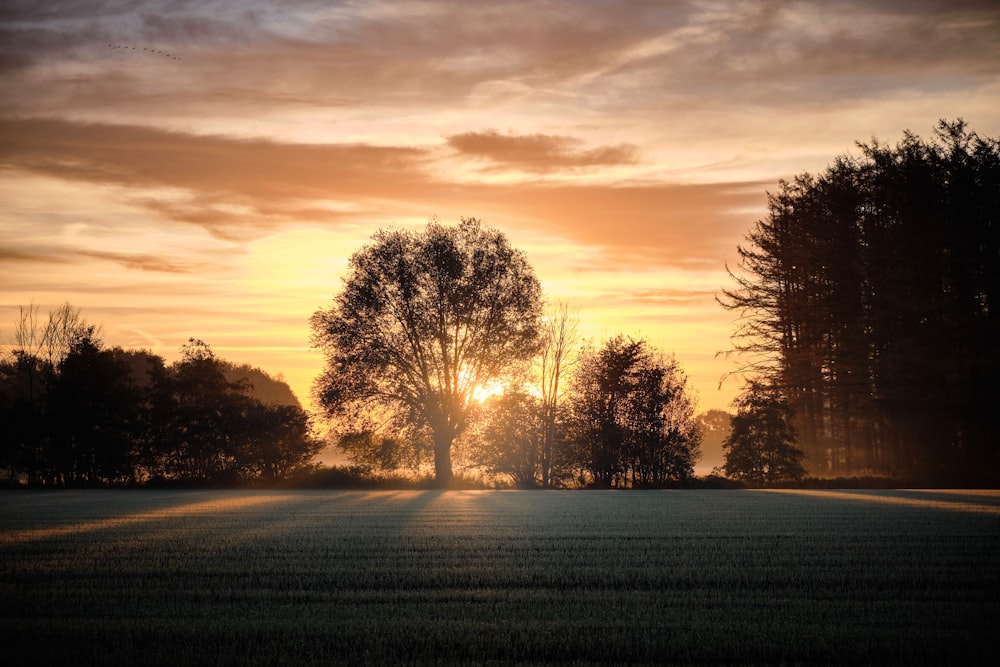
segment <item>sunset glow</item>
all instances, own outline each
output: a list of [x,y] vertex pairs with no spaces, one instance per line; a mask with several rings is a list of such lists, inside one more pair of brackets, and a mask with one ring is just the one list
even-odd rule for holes
[[476,402],[483,403],[494,397],[503,395],[507,387],[503,382],[491,382],[483,386],[479,387],[473,390],[472,397]]
[[204,339],[223,358],[283,375],[306,406],[323,358],[309,347],[309,317],[338,291],[349,257],[383,227],[422,227],[434,216],[447,225],[471,215],[503,231],[527,255],[549,299],[566,301],[579,312],[581,339],[630,334],[676,356],[698,394],[698,411],[727,407],[739,385],[720,380],[735,364],[715,354],[730,347],[731,317],[715,301],[746,230],[765,213],[766,191],[804,171],[817,171],[873,136],[895,143],[906,129],[928,136],[939,118],[964,118],[981,135],[1000,135],[1000,11],[993,2],[785,3],[465,3],[431,2],[281,3],[144,2],[124,11],[97,3],[29,3],[0,13],[4,92],[0,108],[0,342],[9,343],[19,305],[37,304],[44,312],[67,300],[102,327],[106,344],[148,349],[172,361],[189,336]]

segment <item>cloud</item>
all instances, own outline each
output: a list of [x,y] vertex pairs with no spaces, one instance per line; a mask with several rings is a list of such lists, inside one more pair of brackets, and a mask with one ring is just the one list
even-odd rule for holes
[[39,252],[35,251],[19,250],[8,247],[0,247],[0,264],[7,263],[66,263],[69,261],[67,258],[55,255],[50,252]]
[[[131,7],[99,2],[68,4],[65,12],[19,4],[0,25],[0,58],[10,57],[0,115],[74,119],[199,133],[268,138],[277,143],[430,146],[444,138],[468,178],[499,178],[516,169],[521,177],[604,177],[606,172],[687,169],[685,177],[696,181],[790,176],[800,169],[816,169],[861,138],[897,136],[902,129],[927,130],[939,117],[965,117],[982,132],[996,132],[995,100],[1000,80],[1000,10],[987,3],[959,2],[830,3],[824,2],[630,3],[627,12],[614,3],[566,2],[373,2],[330,5],[303,0],[274,8],[262,3],[145,3]],[[229,213],[200,199],[187,206],[171,205],[178,219],[196,219],[220,238],[231,238],[235,228]],[[184,57],[183,62],[128,56],[106,47],[121,42],[152,45]],[[262,231],[279,223],[258,212]]]
[[360,144],[302,145],[214,136],[201,136],[133,126],[79,123],[52,119],[0,119],[0,165],[69,180],[97,182],[135,188],[167,188],[189,193],[189,201],[158,205],[159,210],[210,228],[254,226],[285,205],[299,211],[302,201],[380,197],[390,193],[404,197],[416,191],[426,181],[419,170],[426,151],[405,147],[383,147]]
[[[635,183],[609,184],[530,182],[511,184],[456,182],[431,172],[437,149],[349,144],[304,145],[216,136],[200,136],[132,126],[86,124],[58,120],[0,119],[0,166],[65,179],[114,185],[136,191],[135,202],[159,217],[197,225],[222,238],[243,240],[266,235],[270,230],[295,225],[338,225],[438,215],[446,220],[469,214],[485,218],[492,225],[545,230],[581,244],[593,244],[608,249],[609,262],[637,256],[658,263],[684,265],[705,261],[718,262],[749,222],[745,211],[763,206],[765,184],[759,182],[702,184]],[[530,158],[537,162],[565,160],[551,157],[551,150],[567,145],[560,137],[553,142],[542,139]],[[324,201],[351,202],[349,210],[325,210]],[[144,193],[161,190],[172,193],[168,197],[149,197]]]
[[[363,192],[383,189],[372,177],[382,177],[389,173],[408,174],[426,154],[422,149],[405,147],[384,147],[361,144],[311,145],[282,144],[265,140],[195,135],[134,126],[80,123],[51,119],[1,119],[0,124],[0,157],[5,163],[64,178],[110,182],[126,185],[150,185],[187,188],[259,198],[309,198],[341,188]],[[403,179],[396,186],[404,186]]]
[[701,305],[715,297],[716,291],[712,290],[681,289],[671,288],[646,288],[633,290],[630,295],[633,300],[651,305],[681,305],[686,304]]
[[[97,1],[39,9],[23,3],[0,18],[0,64],[10,73],[20,72],[0,108],[21,114],[56,108],[147,115],[168,109],[171,115],[197,117],[242,99],[260,109],[300,107],[304,104],[436,109],[466,103],[481,89],[518,87],[533,100],[562,100],[565,109],[692,111],[721,103],[790,106],[924,88],[930,80],[956,86],[1000,73],[1000,10],[991,2],[830,3],[826,2],[630,3],[626,12],[616,3],[544,2],[490,2],[359,3],[330,7],[303,0],[271,7],[263,3],[147,3],[137,9]],[[124,60],[106,47],[109,42],[154,47],[184,56],[183,67],[164,70],[135,59]],[[57,63],[75,67],[69,76],[59,68],[37,68],[38,63]]]
[[522,188],[511,186],[505,189],[505,196],[514,202],[506,207],[508,211],[529,218],[538,228],[552,231],[583,245],[591,245],[604,248],[611,265],[634,266],[640,264],[703,268],[706,263],[721,266],[722,260],[733,252],[735,243],[754,219],[754,214],[747,211],[763,210],[768,182],[748,182],[697,184],[556,185]]
[[145,271],[168,273],[188,273],[204,269],[207,265],[189,262],[175,262],[162,257],[145,254],[122,253],[102,251],[78,251],[73,254],[85,257],[115,262],[127,268]]
[[85,258],[111,261],[130,269],[174,274],[195,272],[207,268],[207,264],[188,261],[175,261],[162,256],[147,254],[84,250],[71,247],[51,247],[43,252],[31,249],[22,250],[9,248],[0,248],[0,264],[10,263],[15,264],[75,264]]
[[572,137],[539,134],[525,135],[501,134],[494,130],[480,132],[471,132],[453,135],[447,138],[448,145],[465,156],[486,159],[496,164],[495,169],[510,167],[531,172],[543,173],[557,170],[635,164],[638,158],[638,148],[628,143],[585,150],[576,150],[583,141]]

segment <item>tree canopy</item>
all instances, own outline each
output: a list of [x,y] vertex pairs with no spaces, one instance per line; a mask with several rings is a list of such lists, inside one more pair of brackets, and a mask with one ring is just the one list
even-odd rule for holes
[[694,418],[694,401],[687,387],[687,379],[674,358],[661,355],[643,341],[617,335],[598,349],[584,348],[577,362],[573,389],[569,397],[568,436],[573,448],[577,464],[596,486],[659,486],[691,477],[699,452],[700,432]]
[[431,221],[424,231],[383,230],[351,258],[347,276],[331,307],[317,311],[312,318],[313,342],[326,356],[325,370],[316,382],[316,398],[340,436],[369,442],[402,437],[402,444],[418,451],[430,437],[436,482],[446,486],[452,477],[451,447],[456,437],[465,432],[477,389],[506,375],[537,352],[542,307],[540,285],[524,254],[512,247],[502,233],[468,217],[452,228]]
[[740,315],[733,348],[746,365],[741,369],[780,387],[795,415],[795,424],[813,474],[876,474],[934,483],[1000,481],[1000,456],[992,416],[996,382],[1000,369],[1000,141],[972,133],[961,120],[941,121],[931,142],[907,132],[899,144],[860,143],[861,155],[840,157],[821,175],[802,174],[768,197],[768,216],[755,224],[739,249],[741,264],[733,274],[735,288],[725,291],[721,303]]
[[[256,368],[238,367],[217,358],[208,345],[192,338],[182,350],[182,359],[168,367],[160,357],[147,351],[105,347],[97,335],[98,327],[85,322],[78,310],[65,305],[52,312],[44,326],[35,308],[22,309],[16,328],[14,352],[0,362],[0,458],[0,466],[9,478],[44,486],[92,485],[133,485],[156,481],[204,484],[229,484],[281,479],[306,466],[320,448],[308,418],[286,385]],[[260,400],[250,379],[262,380],[266,395],[282,398],[285,402]],[[229,381],[227,372],[238,377]]]
[[791,411],[779,388],[754,380],[748,382],[740,396],[733,402],[737,413],[731,417],[731,430],[723,443],[725,462],[723,467],[728,477],[758,485],[767,486],[784,481],[797,481],[806,474],[802,464],[803,452],[795,446],[796,433],[791,423]]

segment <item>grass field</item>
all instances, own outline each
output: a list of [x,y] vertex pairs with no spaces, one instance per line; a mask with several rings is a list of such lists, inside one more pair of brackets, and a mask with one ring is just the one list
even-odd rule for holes
[[879,664],[1000,664],[1000,492],[864,491],[850,492],[689,490],[634,492],[425,491],[379,492],[12,491],[0,494],[0,659],[6,664],[336,664],[462,663]]

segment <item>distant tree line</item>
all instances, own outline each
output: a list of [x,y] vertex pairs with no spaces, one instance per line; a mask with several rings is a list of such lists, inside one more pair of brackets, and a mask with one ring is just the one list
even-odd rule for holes
[[724,292],[722,304],[742,315],[733,348],[748,365],[741,370],[781,392],[811,472],[821,475],[874,474],[934,482],[1000,479],[1000,446],[993,417],[1000,364],[1000,141],[975,135],[960,121],[940,123],[931,142],[907,132],[895,148],[878,142],[860,144],[861,156],[839,158],[820,175],[802,174],[768,197],[768,216],[754,225],[739,250],[742,265],[733,275],[736,286]]
[[66,304],[42,319],[35,307],[23,308],[16,324],[13,350],[0,361],[0,468],[8,478],[45,486],[102,485],[128,485],[161,482],[212,484],[235,484],[284,478],[309,463],[321,444],[313,437],[308,416],[285,383],[249,366],[237,366],[217,358],[206,343],[192,338],[182,349],[181,359],[168,366],[162,358],[147,351],[103,346],[98,327],[87,323],[77,310]]

